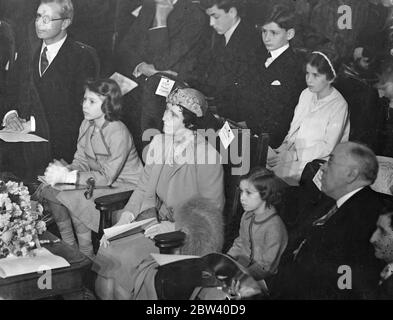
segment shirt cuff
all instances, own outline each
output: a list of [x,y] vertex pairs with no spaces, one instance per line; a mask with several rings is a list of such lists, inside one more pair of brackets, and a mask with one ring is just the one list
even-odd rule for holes
[[135,78],[137,78],[143,74],[139,71],[140,64],[141,65],[145,62],[142,62],[138,64],[135,68],[132,74]]
[[168,28],[167,27],[166,25],[161,25],[163,26],[158,26],[150,28],[149,31],[152,30],[164,28]]
[[33,116],[30,117],[31,126],[30,128],[31,132],[35,132],[36,130],[36,124],[35,117]]
[[16,116],[18,116],[18,112],[15,110],[11,110],[9,111],[4,115],[2,125],[5,126],[6,126],[6,120],[8,116],[12,114],[16,114]]

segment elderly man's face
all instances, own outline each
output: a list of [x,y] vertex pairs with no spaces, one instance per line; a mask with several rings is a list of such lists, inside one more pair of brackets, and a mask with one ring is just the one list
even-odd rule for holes
[[321,191],[332,198],[337,200],[341,195],[341,191],[346,187],[349,167],[352,163],[352,159],[347,154],[345,145],[338,145],[334,150],[330,156],[328,161],[322,166],[322,181]]
[[388,263],[393,262],[393,231],[391,226],[391,222],[392,216],[388,214],[384,214],[386,215],[381,215],[378,219],[377,224],[377,228],[373,234],[370,240],[374,247],[375,252],[375,256],[379,259],[383,260]]

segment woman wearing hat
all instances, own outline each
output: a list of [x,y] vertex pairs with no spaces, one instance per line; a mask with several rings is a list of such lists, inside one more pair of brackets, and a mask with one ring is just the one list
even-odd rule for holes
[[141,220],[149,218],[157,218],[157,223],[146,230],[144,234],[135,235],[109,242],[103,237],[93,268],[97,272],[96,293],[103,299],[129,299],[135,297],[135,275],[139,264],[152,253],[159,253],[152,239],[155,235],[175,230],[173,216],[173,212],[188,200],[196,196],[201,196],[211,200],[222,213],[224,203],[223,171],[218,154],[214,147],[209,144],[203,136],[196,132],[196,120],[203,116],[207,108],[207,104],[203,95],[196,90],[189,88],[175,90],[168,96],[166,110],[163,117],[164,127],[164,134],[156,135],[150,144],[146,159],[146,164],[138,185],[126,206],[117,225],[130,222],[134,220]]

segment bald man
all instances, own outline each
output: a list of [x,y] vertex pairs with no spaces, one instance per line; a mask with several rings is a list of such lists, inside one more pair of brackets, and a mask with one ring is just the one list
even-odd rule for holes
[[308,226],[293,253],[292,258],[279,267],[279,274],[267,283],[274,298],[297,299],[361,299],[369,297],[378,282],[381,267],[379,261],[375,258],[373,250],[369,240],[374,230],[378,212],[382,209],[382,201],[379,194],[371,190],[369,186],[375,181],[378,171],[378,163],[375,155],[369,148],[357,143],[348,142],[337,145],[330,156],[329,160],[323,165],[322,192],[334,200],[334,205],[317,214],[311,213],[315,218]]

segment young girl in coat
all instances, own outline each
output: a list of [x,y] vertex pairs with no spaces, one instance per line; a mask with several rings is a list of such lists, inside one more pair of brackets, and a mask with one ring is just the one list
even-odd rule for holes
[[348,141],[350,127],[348,109],[347,103],[341,94],[332,85],[336,77],[336,69],[333,62],[333,53],[327,52],[317,51],[312,52],[308,58],[306,66],[306,81],[308,87],[301,93],[298,104],[296,107],[289,131],[282,144],[276,150],[276,155],[269,157],[267,163],[269,168],[273,170],[277,176],[283,179],[290,185],[297,185],[305,165],[309,162],[315,159],[326,159],[338,143]]
[[[93,257],[93,248],[91,238],[91,231],[98,232],[99,222],[99,211],[95,208],[94,199],[103,195],[134,189],[143,170],[142,164],[136,151],[133,140],[126,126],[119,120],[121,108],[121,92],[117,83],[110,79],[101,79],[93,81],[87,81],[85,85],[85,92],[83,102],[84,119],[80,127],[76,153],[72,162],[68,165],[56,160],[48,166],[45,172],[45,180],[51,185],[43,188],[43,197],[47,199],[51,210],[60,232],[62,238],[66,243],[75,246],[76,242],[73,231],[73,225],[78,239],[79,249],[89,257]],[[84,194],[84,190],[78,190],[60,191],[55,188],[57,183],[85,184],[89,178],[94,178],[95,186],[106,187],[94,190],[93,198],[87,200]]]
[[278,268],[280,258],[287,245],[288,238],[286,228],[283,222],[277,212],[277,207],[281,202],[281,191],[283,186],[283,182],[275,176],[273,172],[264,168],[256,167],[250,171],[247,175],[241,177],[240,184],[241,195],[240,200],[245,211],[241,220],[239,234],[227,254],[231,256],[244,266],[256,280],[260,280],[276,273]]

